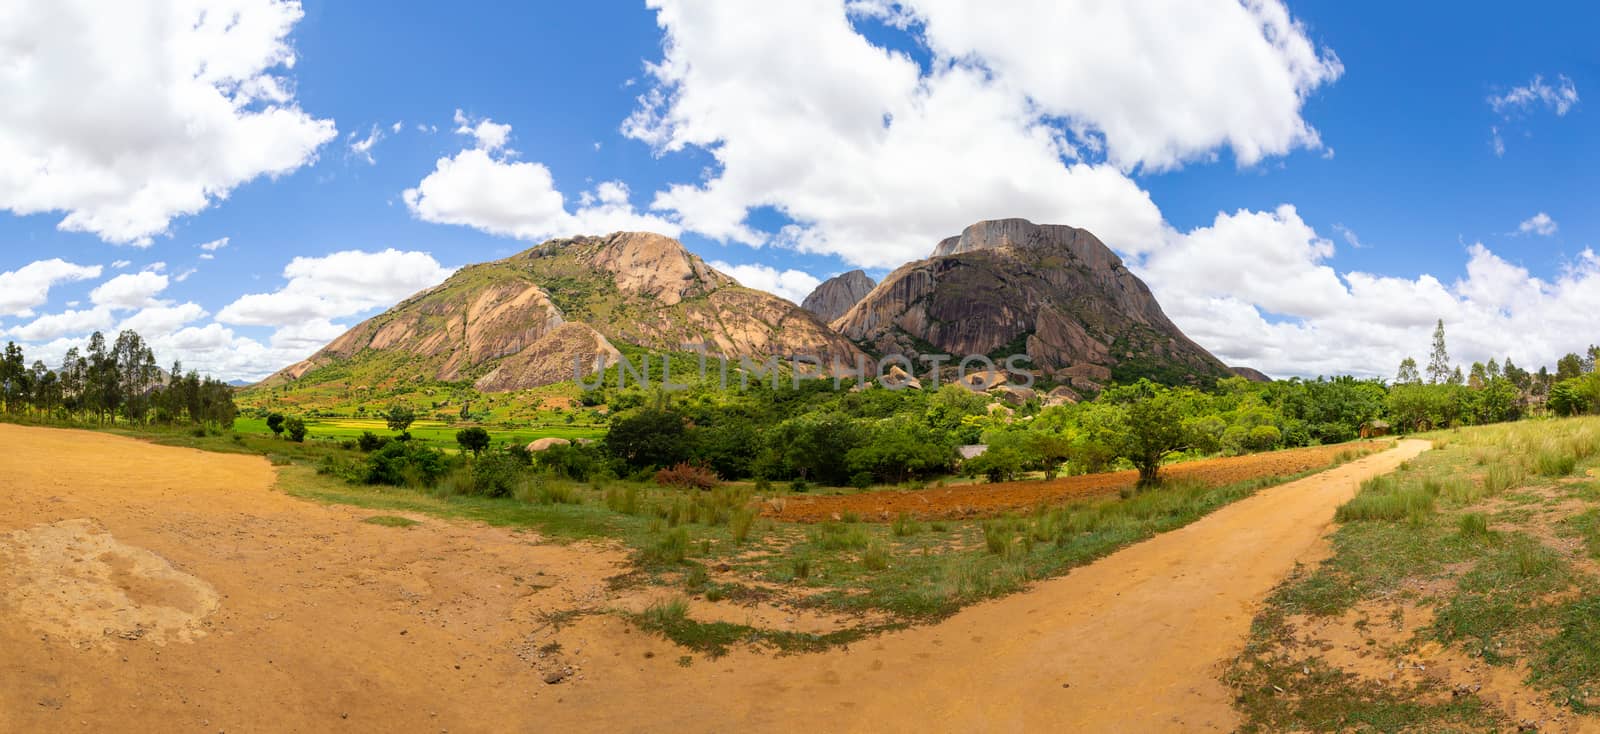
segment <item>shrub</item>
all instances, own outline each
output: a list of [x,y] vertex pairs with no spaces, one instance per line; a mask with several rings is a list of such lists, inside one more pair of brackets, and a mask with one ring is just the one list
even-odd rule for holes
[[873,484],[874,478],[871,472],[863,471],[852,475],[850,479],[850,485],[855,488],[864,490],[870,488]]
[[488,497],[510,497],[523,475],[523,466],[513,457],[503,452],[495,452],[473,461],[472,476],[475,493]]
[[357,446],[363,452],[369,453],[383,447],[391,440],[387,437],[377,435],[370,431],[364,431],[357,439]]
[[290,417],[284,420],[284,429],[286,432],[289,440],[298,443],[303,442],[307,434],[307,429],[306,425],[302,419],[298,417]]
[[587,481],[592,474],[596,474],[601,465],[600,458],[596,449],[580,445],[555,445],[533,456],[533,462],[543,470],[578,481]]
[[443,453],[417,443],[392,441],[368,455],[363,480],[369,484],[431,486],[447,471],[447,463]]
[[685,462],[681,462],[671,467],[659,470],[654,477],[656,483],[663,486],[684,489],[710,490],[718,486],[719,481],[714,472],[706,467]]

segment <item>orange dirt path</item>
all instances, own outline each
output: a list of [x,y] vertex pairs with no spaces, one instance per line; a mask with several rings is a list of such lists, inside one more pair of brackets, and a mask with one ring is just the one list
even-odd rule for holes
[[[852,512],[867,522],[883,522],[903,513],[922,519],[986,516],[1078,499],[1108,496],[1137,484],[1138,471],[1130,470],[1044,480],[965,485],[921,490],[886,490],[847,495],[802,497],[786,496],[781,503],[767,505],[764,515],[791,522],[823,522]],[[1377,450],[1390,444],[1383,442],[1360,442],[1183,462],[1162,468],[1163,478],[1193,480],[1216,486],[1270,476],[1290,476],[1329,466],[1339,454],[1351,451]]]
[[[273,472],[263,459],[156,446],[105,434],[0,426],[0,654],[0,731],[835,731],[1070,731],[1229,730],[1234,720],[1217,667],[1241,646],[1258,603],[1295,563],[1317,548],[1336,508],[1368,476],[1388,471],[1427,448],[1420,440],[1242,500],[1179,530],[1153,538],[1016,595],[971,607],[940,624],[885,635],[823,654],[777,657],[741,650],[714,661],[695,656],[683,667],[678,647],[631,629],[614,615],[595,614],[552,628],[546,613],[630,605],[603,581],[623,569],[621,551],[596,545],[542,545],[534,534],[430,519],[408,530],[360,523],[371,511],[309,503],[272,491]],[[553,662],[533,650],[559,642],[554,662],[575,672],[558,685],[543,682]]]

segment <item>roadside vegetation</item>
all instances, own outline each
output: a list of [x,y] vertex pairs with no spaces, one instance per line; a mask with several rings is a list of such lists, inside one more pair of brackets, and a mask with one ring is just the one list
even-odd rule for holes
[[1228,674],[1249,731],[1466,731],[1557,730],[1574,715],[1600,712],[1600,536],[1600,478],[1600,418],[1576,418],[1443,431],[1429,435],[1437,446],[1392,475],[1368,480],[1354,499],[1339,509],[1331,558],[1301,570],[1278,589],[1255,621],[1250,643]]

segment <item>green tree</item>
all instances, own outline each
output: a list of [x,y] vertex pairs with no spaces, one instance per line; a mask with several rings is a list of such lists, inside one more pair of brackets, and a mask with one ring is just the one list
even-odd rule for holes
[[1160,481],[1159,471],[1161,463],[1168,456],[1191,446],[1191,438],[1184,429],[1184,421],[1190,414],[1191,393],[1186,390],[1164,388],[1142,379],[1134,385],[1107,390],[1107,399],[1122,408],[1121,424],[1115,431],[1112,445],[1120,456],[1131,462],[1139,470],[1139,487],[1156,486]]
[[478,457],[489,447],[491,439],[489,434],[484,428],[475,426],[460,430],[456,434],[456,440],[463,450],[471,452],[474,457]]
[[1555,378],[1557,382],[1573,379],[1584,373],[1584,359],[1576,353],[1569,353],[1558,360]]
[[404,434],[415,420],[415,411],[408,406],[396,403],[390,406],[386,413],[387,428],[396,433]]
[[1422,380],[1416,361],[1410,357],[1406,357],[1401,363],[1395,380],[1396,384],[1409,384],[1420,383]]
[[1433,334],[1433,341],[1429,364],[1427,369],[1428,383],[1437,384],[1446,382],[1450,379],[1452,370],[1446,344],[1444,325],[1442,319],[1439,319]]
[[284,423],[284,428],[290,441],[298,443],[303,442],[307,434],[307,427],[304,421],[298,417],[288,417]]
[[606,451],[621,461],[630,469],[671,466],[691,458],[692,440],[684,414],[669,408],[646,407],[633,410],[618,416],[612,420],[604,441]]
[[280,413],[273,412],[268,415],[266,419],[266,425],[276,438],[280,438],[285,429],[285,416]]

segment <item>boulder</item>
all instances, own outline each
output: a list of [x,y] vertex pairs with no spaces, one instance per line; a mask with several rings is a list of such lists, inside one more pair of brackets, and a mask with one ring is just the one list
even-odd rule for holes
[[541,452],[555,446],[564,446],[571,445],[572,442],[568,439],[556,437],[546,437],[537,439],[528,444],[526,448],[530,452]]

